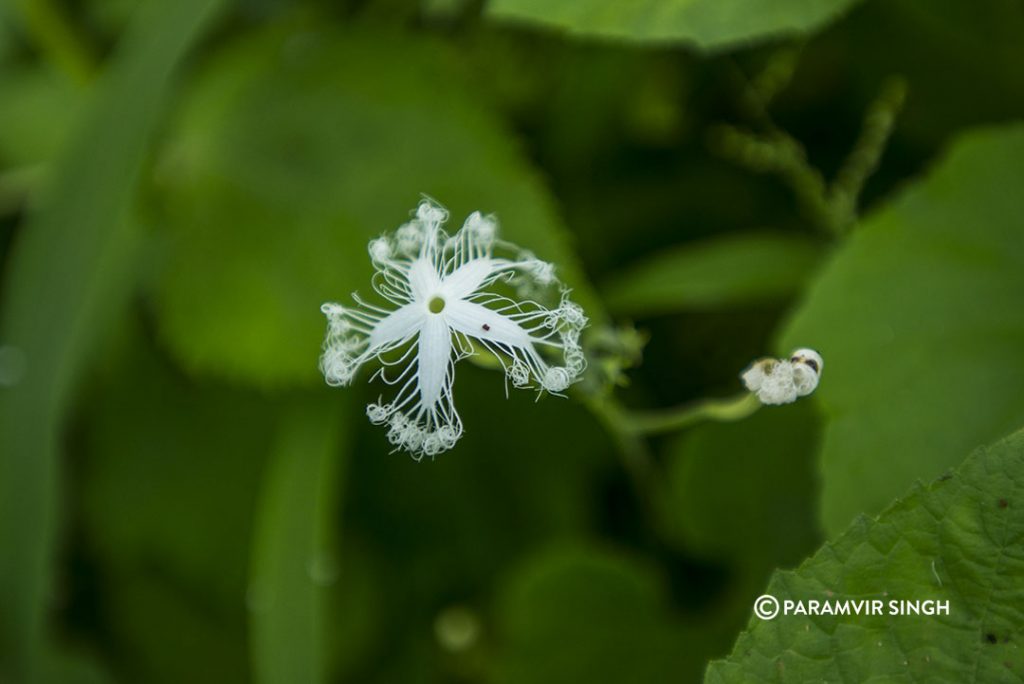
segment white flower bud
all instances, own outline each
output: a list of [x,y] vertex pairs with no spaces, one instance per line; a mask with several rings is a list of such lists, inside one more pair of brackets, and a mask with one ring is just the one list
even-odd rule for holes
[[806,396],[812,393],[818,385],[819,377],[817,373],[807,366],[802,364],[793,364],[793,379],[796,390],[799,396]]
[[798,393],[794,381],[792,364],[786,361],[778,361],[764,377],[757,393],[758,397],[763,404],[770,405],[788,404],[796,400]]
[[748,369],[744,371],[741,377],[747,389],[752,392],[757,392],[761,387],[765,379],[772,371],[777,363],[777,359],[763,358],[754,362]]
[[761,402],[768,405],[786,404],[795,401],[798,397],[807,396],[815,390],[818,384],[823,363],[821,356],[813,350],[804,348],[795,350],[788,361],[771,358],[764,358],[756,361],[740,375],[748,390],[756,394]]

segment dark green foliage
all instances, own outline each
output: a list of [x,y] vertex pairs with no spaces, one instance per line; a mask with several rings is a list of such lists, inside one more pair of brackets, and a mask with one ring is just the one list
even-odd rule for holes
[[[601,0],[239,0],[218,16],[219,3],[161,0],[32,0],[0,8],[0,682],[89,682],[606,684],[709,681],[1020,680],[1020,437],[975,454],[947,480],[915,490],[1024,424],[1024,152],[1023,7],[1014,0],[653,0],[632,3]],[[319,305],[371,293],[367,241],[405,222],[423,192],[447,206],[456,227],[471,210],[497,213],[504,237],[552,262],[591,318],[589,375],[565,399],[514,390],[484,357],[458,364],[454,395],[467,432],[455,450],[416,464],[365,419],[364,406],[386,391],[365,367],[351,388],[325,388],[316,366],[325,324]],[[667,434],[646,434],[643,419],[710,397],[719,408],[743,391],[738,375],[753,358],[815,346],[826,364],[815,396],[729,422],[701,422]],[[909,600],[948,595],[958,603],[951,620],[789,618],[743,627],[764,588],[779,594],[904,592]]]
[[1020,601],[1019,581],[1024,569],[1020,543],[1024,530],[1024,519],[1019,502],[1024,493],[1024,433],[1019,432],[994,446],[977,450],[957,471],[900,499],[875,520],[860,517],[844,534],[794,571],[776,573],[765,591],[778,599],[881,599],[888,611],[890,600],[949,601],[948,614],[931,619],[922,615],[818,616],[780,615],[770,622],[753,618],[750,630],[741,636],[729,660],[712,663],[705,682],[924,680],[968,682],[1020,681],[1024,667],[1017,643],[1024,632],[1024,611]]

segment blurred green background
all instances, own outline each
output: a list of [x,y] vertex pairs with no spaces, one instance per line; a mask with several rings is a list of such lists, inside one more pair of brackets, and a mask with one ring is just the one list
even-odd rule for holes
[[[709,660],[728,654],[774,568],[794,567],[861,513],[876,514],[916,480],[938,477],[977,447],[1024,425],[1024,199],[1024,129],[1011,123],[1024,114],[1024,5],[1014,0],[649,3],[648,17],[628,3],[447,0],[20,0],[3,5],[0,51],[0,682],[699,682]],[[505,237],[555,263],[591,317],[591,379],[568,400],[504,392],[500,374],[460,363],[454,395],[467,432],[455,450],[422,464],[391,448],[362,412],[381,387],[325,388],[316,366],[324,324],[318,305],[370,288],[366,240],[401,225],[423,192],[448,206],[456,226],[472,210],[497,213]],[[753,358],[813,346],[826,358],[822,386],[812,398],[746,418],[645,434],[636,416],[742,390],[737,375]]]

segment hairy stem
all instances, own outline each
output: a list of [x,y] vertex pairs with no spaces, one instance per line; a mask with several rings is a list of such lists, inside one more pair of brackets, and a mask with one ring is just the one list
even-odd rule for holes
[[630,413],[623,416],[627,428],[635,435],[649,435],[662,434],[679,430],[706,421],[732,422],[747,418],[758,410],[761,404],[753,394],[745,393],[729,399],[706,399],[670,409]]
[[833,237],[843,237],[856,223],[859,197],[867,180],[876,169],[890,137],[906,96],[906,81],[900,77],[890,79],[869,107],[858,139],[831,184],[809,161],[801,143],[775,123],[768,109],[771,99],[792,77],[800,49],[785,49],[776,56],[761,75],[750,81],[737,64],[733,70],[740,84],[740,103],[757,131],[729,125],[718,125],[711,130],[710,143],[718,154],[759,173],[774,173],[786,182],[815,225]]
[[882,91],[867,111],[859,138],[838,172],[829,191],[829,201],[834,211],[838,225],[845,230],[856,222],[857,202],[866,181],[877,168],[895,124],[896,116],[902,108],[907,88],[905,80],[901,78],[893,78],[883,86]]

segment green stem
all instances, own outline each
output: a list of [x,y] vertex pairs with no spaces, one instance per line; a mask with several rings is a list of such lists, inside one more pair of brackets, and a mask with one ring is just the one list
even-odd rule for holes
[[97,62],[91,49],[52,0],[20,0],[19,6],[25,25],[40,49],[49,58],[51,62],[64,72],[77,84],[84,85],[92,81],[97,71]]
[[893,130],[896,118],[902,107],[906,93],[906,81],[901,78],[890,79],[867,111],[859,138],[833,181],[829,183],[820,171],[810,164],[803,146],[792,136],[777,125],[768,109],[772,97],[792,76],[798,51],[781,52],[758,79],[752,83],[734,62],[733,71],[740,85],[740,101],[749,117],[759,130],[754,132],[731,126],[719,126],[713,129],[711,139],[720,154],[757,172],[771,172],[781,177],[790,187],[817,227],[836,238],[845,236],[856,223],[858,199],[866,181],[876,169]]
[[723,422],[738,421],[748,417],[757,411],[761,405],[755,396],[749,393],[744,393],[736,397],[728,399],[707,399],[670,409],[645,412],[634,412],[623,417],[628,428],[634,435],[653,435],[676,431],[709,420]]
[[907,88],[906,81],[901,78],[894,78],[885,84],[880,94],[868,109],[859,138],[836,176],[828,194],[839,224],[847,231],[856,221],[857,203],[866,181],[876,169],[894,128],[896,118],[904,103]]

